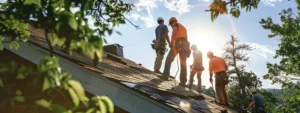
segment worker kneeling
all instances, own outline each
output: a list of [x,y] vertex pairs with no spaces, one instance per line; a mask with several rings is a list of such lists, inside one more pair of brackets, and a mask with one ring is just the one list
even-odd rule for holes
[[224,59],[220,57],[214,56],[213,52],[209,51],[208,53],[207,51],[207,57],[210,59],[209,64],[209,68],[210,80],[211,84],[213,81],[212,77],[214,72],[215,76],[215,81],[216,79],[215,85],[216,93],[219,100],[220,104],[227,106],[229,106],[229,103],[227,93],[225,89],[225,87],[228,83],[228,76],[226,72],[228,70],[228,66],[226,64]]
[[202,61],[203,61],[202,58],[202,52],[198,49],[196,45],[192,45],[191,48],[191,49],[193,52],[193,56],[194,60],[192,65],[190,67],[191,71],[190,76],[190,80],[189,87],[191,90],[193,83],[194,79],[194,75],[197,74],[197,81],[198,79],[197,90],[200,91],[201,91],[201,76],[202,72],[204,69]]

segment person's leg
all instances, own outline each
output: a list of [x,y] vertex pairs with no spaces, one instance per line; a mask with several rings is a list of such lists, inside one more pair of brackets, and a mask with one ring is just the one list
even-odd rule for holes
[[224,83],[222,86],[223,95],[224,97],[224,101],[225,105],[229,105],[229,102],[227,93],[225,87]]
[[168,78],[170,74],[170,70],[172,62],[173,62],[176,55],[174,55],[173,50],[170,50],[166,59],[165,64],[164,70],[162,75],[166,80]]
[[186,55],[182,52],[179,53],[180,61],[180,68],[181,66],[180,73],[180,85],[185,86],[187,81],[186,76],[187,76],[187,72],[186,59],[187,59]]
[[219,100],[220,105],[221,104],[225,104],[224,95],[223,97],[223,92],[222,88],[221,79],[219,75],[215,75],[215,80],[216,90],[216,94]]
[[162,59],[163,61],[164,54],[160,54],[159,50],[158,52],[157,50],[156,53],[157,57],[156,57],[154,70],[155,72],[159,72],[162,64]]
[[190,77],[189,82],[190,80],[189,84],[189,88],[192,88],[194,79],[194,75],[197,73],[192,69],[190,75]]
[[197,76],[198,84],[197,83],[198,88],[197,88],[200,92],[202,87],[201,81],[202,83],[201,78],[202,71],[198,71],[200,72],[197,72]]

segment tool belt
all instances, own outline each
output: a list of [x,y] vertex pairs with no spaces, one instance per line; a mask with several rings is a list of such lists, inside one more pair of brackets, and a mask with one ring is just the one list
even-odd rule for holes
[[157,51],[162,55],[165,54],[166,50],[167,52],[166,45],[166,40],[162,39],[156,39],[158,40],[153,40],[153,44],[151,44],[152,48]]
[[181,39],[177,39],[175,42],[175,47],[177,51],[178,52],[182,54],[186,55],[187,58],[189,58],[191,53],[190,47],[190,43],[188,42],[186,38],[179,38]]
[[221,79],[221,84],[228,85],[229,83],[229,77],[225,71],[220,71],[222,72],[217,72],[215,73],[218,77],[219,75]]

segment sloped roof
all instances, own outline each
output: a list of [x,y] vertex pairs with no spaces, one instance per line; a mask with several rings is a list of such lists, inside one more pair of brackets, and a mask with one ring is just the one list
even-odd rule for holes
[[[82,66],[83,69],[89,69],[100,73],[99,76],[104,76],[115,82],[119,83],[131,88],[136,91],[145,94],[145,95],[178,110],[182,112],[194,113],[203,112],[207,113],[212,112],[220,112],[220,110],[227,110],[229,113],[234,111],[227,108],[223,106],[218,105],[214,103],[214,99],[210,97],[193,90],[184,87],[178,86],[178,82],[174,78],[170,78],[168,81],[164,81],[159,78],[159,75],[143,67],[128,59],[111,54],[105,52],[103,56],[103,61],[98,63],[97,66],[93,66],[93,61],[91,58],[80,53],[74,52],[71,55],[65,52],[60,47],[54,47],[54,51],[56,54],[68,59]],[[46,41],[45,36],[43,30],[30,27],[28,30],[31,32],[31,37],[28,43],[31,43],[47,50],[49,50],[49,47]]]

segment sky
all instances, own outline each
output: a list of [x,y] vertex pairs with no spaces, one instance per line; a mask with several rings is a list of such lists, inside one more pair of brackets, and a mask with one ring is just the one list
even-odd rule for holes
[[[211,21],[209,12],[205,12],[212,0],[125,0],[125,2],[129,2],[135,5],[133,11],[126,15],[134,24],[139,25],[141,29],[137,29],[130,24],[120,25],[114,29],[122,32],[122,35],[114,34],[107,37],[108,44],[118,43],[124,47],[124,57],[141,64],[148,69],[153,70],[156,56],[155,52],[150,45],[155,37],[155,29],[158,25],[156,21],[157,17],[162,17],[165,19],[165,23],[173,16],[177,18],[179,22],[184,25],[187,29],[189,40],[192,44],[196,44],[203,54],[203,62],[205,69],[202,74],[202,84],[208,87],[212,86],[209,82],[208,62],[209,60],[206,56],[206,51],[213,51],[216,56],[221,56],[223,52],[223,48],[226,42],[230,41],[230,34],[238,37],[240,44],[245,43],[250,45],[256,49],[251,52],[246,52],[251,56],[248,62],[246,62],[246,70],[255,72],[260,78],[262,80],[263,88],[281,88],[280,84],[271,84],[271,80],[263,80],[262,76],[267,74],[268,70],[266,66],[267,62],[275,63],[281,60],[273,58],[279,42],[278,38],[269,38],[267,37],[270,31],[263,29],[259,23],[262,18],[272,17],[275,22],[280,22],[280,19],[278,15],[282,10],[290,7],[294,8],[296,7],[294,2],[285,0],[261,0],[258,8],[249,12],[242,11],[240,17],[237,19],[229,15],[221,15],[213,22]],[[178,69],[177,64],[177,58],[175,58],[171,68],[171,75],[175,76]],[[187,61],[188,65],[192,64],[193,57],[190,57]],[[160,71],[163,71],[165,61],[167,54],[165,54],[162,67]],[[171,36],[172,28],[168,26],[169,32],[169,36]],[[179,80],[179,72],[176,79]]]
[[[203,11],[209,8],[209,4],[214,0],[124,0],[124,2],[129,2],[135,4],[133,10],[125,16],[133,23],[141,28],[138,30],[129,23],[116,27],[115,30],[119,31],[123,34],[121,36],[116,33],[106,37],[108,44],[113,44],[118,43],[124,47],[124,57],[141,64],[148,69],[153,70],[156,56],[155,52],[150,45],[155,38],[155,29],[158,25],[156,21],[157,17],[162,17],[165,19],[165,23],[173,16],[177,18],[179,22],[184,25],[187,29],[189,41],[193,44],[196,44],[203,54],[203,62],[205,69],[202,74],[202,84],[208,87],[212,86],[209,82],[208,62],[209,60],[206,56],[206,51],[213,51],[216,56],[221,56],[226,42],[230,40],[230,35],[237,36],[240,44],[250,44],[255,50],[247,53],[251,56],[248,62],[242,63],[247,65],[246,68],[247,71],[252,71],[258,75],[262,81],[263,88],[281,88],[280,84],[271,84],[271,80],[263,80],[262,76],[267,74],[268,70],[266,66],[267,62],[275,63],[280,61],[280,59],[274,59],[275,52],[278,47],[279,40],[275,38],[269,38],[267,37],[270,31],[263,29],[259,23],[262,18],[272,17],[274,22],[280,22],[280,19],[278,15],[282,10],[290,7],[295,8],[296,6],[294,1],[280,0],[261,0],[258,9],[253,9],[249,12],[242,11],[240,17],[237,19],[229,15],[220,15],[213,23],[210,18],[210,13]],[[176,72],[178,71],[177,58],[175,58],[171,68],[171,75],[175,76]],[[167,54],[166,52],[160,72],[163,71],[165,61]],[[192,55],[187,61],[188,65],[192,64],[193,58]],[[172,28],[168,27],[169,31],[169,35],[171,38]],[[179,81],[179,72],[176,78]],[[0,0],[0,2],[4,2],[7,0]],[[188,74],[188,80],[189,78],[189,72]]]

